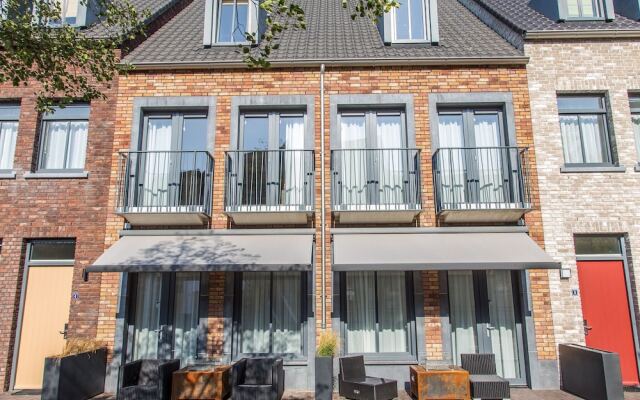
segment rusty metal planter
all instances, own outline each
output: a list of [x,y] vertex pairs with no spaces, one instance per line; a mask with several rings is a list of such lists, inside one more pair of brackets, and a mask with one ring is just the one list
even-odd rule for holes
[[469,375],[467,371],[457,367],[453,367],[438,369],[426,369],[421,366],[410,366],[410,381],[411,395],[418,400],[470,400],[470,392]]

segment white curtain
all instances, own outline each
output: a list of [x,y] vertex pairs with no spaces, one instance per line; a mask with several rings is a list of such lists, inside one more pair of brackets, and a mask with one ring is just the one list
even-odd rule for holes
[[241,337],[241,353],[269,353],[270,335],[269,325],[270,323],[270,303],[271,299],[270,288],[270,274],[259,272],[243,272],[242,295],[241,318],[242,339]]
[[84,121],[79,121],[77,122],[70,122],[69,129],[69,139],[67,164],[67,168],[74,169],[84,169],[85,164],[87,144],[88,126],[88,122]]
[[371,353],[376,352],[375,289],[375,276],[373,272],[348,272],[346,275],[347,331],[347,345],[349,353]]
[[603,158],[602,135],[604,127],[602,126],[601,117],[593,115],[586,116],[580,116],[580,124],[582,131],[582,136],[584,151],[584,162],[589,163],[601,163],[605,161]]
[[[439,147],[444,149],[440,151],[440,174],[442,193],[442,203],[454,205],[453,204],[465,202],[466,181],[465,176],[465,161],[463,150],[455,149],[464,147],[463,126],[463,120],[462,115],[443,115],[439,115]],[[455,148],[448,151],[447,148]]]
[[341,170],[342,175],[339,177],[342,183],[341,189],[342,204],[349,205],[368,205],[367,193],[367,157],[366,152],[360,150],[366,148],[366,141],[365,116],[351,116],[341,115],[341,149],[346,150],[341,152]]
[[515,315],[511,276],[511,271],[503,271],[491,270],[487,272],[487,285],[489,304],[489,313],[490,323],[493,328],[489,331],[493,353],[496,355],[497,374],[507,379],[519,378],[519,354],[517,344]]
[[461,363],[460,354],[471,353],[477,353],[475,326],[476,328],[473,276],[472,271],[451,271],[448,273],[451,334],[452,350],[454,361],[458,366]]
[[135,360],[142,359],[156,359],[158,354],[158,343],[159,335],[158,333],[160,317],[160,306],[162,278],[161,273],[139,273],[138,278],[136,297],[136,303],[134,323],[134,343],[133,356]]
[[169,151],[172,147],[172,123],[171,119],[161,119],[155,118],[148,120],[148,127],[146,141],[146,151],[149,153],[142,153],[142,167],[145,169],[143,187],[143,206],[149,206],[156,207],[169,205],[170,155]]
[[377,272],[378,289],[377,291],[378,303],[379,325],[379,352],[408,352],[407,312],[406,295],[405,272]]
[[407,162],[407,152],[403,149],[402,136],[401,117],[392,115],[377,115],[376,120],[377,128],[376,132],[377,148],[375,152],[375,156],[378,168],[378,173],[380,204],[385,205],[401,205],[405,204],[404,197],[404,185],[403,185],[405,170],[405,166]]
[[475,139],[478,175],[479,183],[479,203],[504,203],[505,197],[503,178],[503,158],[509,156],[507,151],[495,149],[501,145],[500,136],[499,119],[497,114],[476,114],[474,117],[474,131]]
[[199,301],[200,274],[196,272],[176,273],[175,292],[174,317],[174,358],[182,360],[182,365],[193,364],[197,356],[197,344],[198,336],[197,331],[199,319],[198,311]]
[[68,131],[69,122],[65,121],[50,121],[46,123],[45,134],[45,146],[43,155],[44,159],[42,167],[44,169],[64,169],[65,167],[66,144]]
[[13,161],[14,159],[16,142],[17,138],[18,122],[0,122],[0,170],[11,170],[13,167]]
[[636,148],[637,154],[637,159],[640,163],[640,115],[633,115],[632,122],[633,122],[635,137]]
[[301,276],[299,272],[277,272],[273,274],[273,292],[272,296],[273,308],[273,353],[301,353],[302,348],[301,319]]
[[560,119],[561,131],[563,144],[564,160],[566,164],[582,163],[583,161],[581,145],[579,121],[577,116],[561,116]]
[[[281,187],[282,191],[280,198],[281,204],[288,205],[305,205],[305,154],[301,151],[285,151],[283,161],[285,165],[281,165],[281,175],[284,171],[284,183]],[[304,150],[304,117],[280,117],[280,129],[286,141],[285,146],[286,150]]]

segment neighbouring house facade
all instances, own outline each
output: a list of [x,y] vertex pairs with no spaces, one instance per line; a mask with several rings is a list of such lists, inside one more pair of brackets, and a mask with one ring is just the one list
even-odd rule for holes
[[486,22],[522,49],[529,60],[527,67],[535,148],[536,152],[545,249],[556,260],[562,263],[562,270],[549,272],[554,333],[557,343],[579,343],[618,352],[621,357],[623,380],[626,385],[638,385],[638,340],[637,331],[638,305],[637,258],[640,253],[640,227],[638,223],[640,120],[638,116],[638,95],[640,91],[640,66],[638,55],[640,48],[640,15],[637,1],[595,1],[538,2],[495,0],[464,1],[465,4]]
[[113,346],[108,387],[116,388],[118,366],[138,358],[180,358],[183,363],[227,362],[254,355],[278,355],[285,359],[287,388],[311,389],[314,382],[313,360],[317,335],[328,328],[340,336],[341,354],[364,354],[370,372],[408,382],[408,364],[455,364],[465,352],[496,352],[500,373],[518,386],[557,387],[557,361],[547,269],[559,267],[541,248],[544,244],[525,57],[456,0],[418,1],[416,25],[407,31],[402,15],[388,15],[377,26],[364,18],[353,21],[339,2],[303,1],[309,23],[306,31],[287,31],[267,70],[246,69],[238,50],[237,27],[226,18],[234,14],[251,29],[261,30],[253,3],[196,0],[126,57],[137,69],[119,81],[106,238],[107,251],[86,271],[102,276],[98,337]]

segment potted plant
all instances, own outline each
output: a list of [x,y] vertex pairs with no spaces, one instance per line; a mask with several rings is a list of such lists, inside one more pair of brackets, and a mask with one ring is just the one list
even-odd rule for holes
[[336,355],[338,350],[338,339],[335,333],[326,331],[319,336],[315,361],[315,400],[331,400],[333,395],[333,359]]
[[103,344],[94,340],[78,339],[70,339],[66,344],[63,353],[46,358],[43,379],[42,400],[83,400],[91,398],[104,392],[106,368],[106,349]]

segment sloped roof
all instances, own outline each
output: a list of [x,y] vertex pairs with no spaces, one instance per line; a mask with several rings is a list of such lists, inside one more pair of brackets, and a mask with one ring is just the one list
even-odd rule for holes
[[[370,20],[363,18],[351,19],[349,10],[342,8],[342,0],[298,0],[305,12],[307,23],[307,30],[287,30],[282,36],[279,49],[273,51],[270,61],[276,63],[335,61],[340,62],[371,62],[395,60],[403,61],[452,59],[521,58],[523,54],[477,18],[457,0],[438,0],[440,43],[436,45],[427,44],[385,45],[376,27]],[[203,46],[205,0],[194,0],[193,2],[130,53],[125,60],[135,65],[174,64],[205,65],[242,63],[242,58],[237,46]]]
[[[149,12],[149,16],[146,22],[149,23],[151,22],[160,16],[169,8],[181,0],[130,0],[130,3],[140,12],[147,11]],[[109,30],[105,23],[99,22],[87,28],[86,34],[92,37],[98,38],[107,37],[109,34]]]

